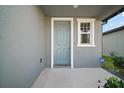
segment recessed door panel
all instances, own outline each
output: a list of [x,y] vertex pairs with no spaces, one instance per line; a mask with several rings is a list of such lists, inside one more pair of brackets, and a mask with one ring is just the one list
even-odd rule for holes
[[70,65],[70,21],[55,21],[54,24],[54,64],[57,65]]

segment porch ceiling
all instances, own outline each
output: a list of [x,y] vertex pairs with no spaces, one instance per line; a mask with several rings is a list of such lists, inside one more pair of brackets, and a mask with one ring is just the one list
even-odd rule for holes
[[79,17],[90,17],[97,18],[102,20],[110,15],[123,7],[123,5],[79,5],[77,8],[73,8],[73,5],[42,5],[41,7],[46,17],[47,16],[52,16],[57,17],[55,16],[60,17],[70,17],[74,16]]

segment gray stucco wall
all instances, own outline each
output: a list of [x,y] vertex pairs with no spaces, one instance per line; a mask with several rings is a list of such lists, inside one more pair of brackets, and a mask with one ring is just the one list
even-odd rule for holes
[[[101,25],[101,21],[96,20],[95,23],[95,45],[97,46],[93,47],[77,47],[78,38],[77,35],[78,37],[77,21],[75,17],[73,17],[74,19],[74,43],[73,41],[74,47],[74,51],[73,55],[74,54],[73,58],[74,62],[74,67],[95,67],[99,66],[98,58],[101,57],[101,45],[102,47],[101,43],[102,44],[101,40],[102,42],[102,34]],[[46,35],[46,49],[47,47],[46,52],[46,67],[50,67],[51,63],[51,44],[50,46],[51,42],[51,31],[50,26],[51,28],[50,24],[51,26],[51,19],[50,17],[46,17],[46,33],[45,31]]]
[[[41,71],[44,67],[45,59],[45,51],[44,26],[44,16],[39,6],[0,6],[0,87],[30,87]],[[40,58],[43,58],[43,63],[40,63]]]
[[78,40],[77,21],[75,17],[74,22],[74,26],[75,24],[74,29],[74,67],[85,67],[83,68],[90,67],[95,67],[99,66],[99,59],[101,56],[101,48],[102,34],[101,25],[101,21],[97,21],[96,19],[95,24],[95,29],[94,33],[95,31],[95,37],[94,35],[95,39],[95,45],[97,46],[93,47],[79,47],[77,46]]
[[109,53],[114,52],[118,55],[120,56],[124,56],[124,30],[122,30],[120,31],[114,32],[109,34],[103,35],[103,53],[104,55],[108,55]]
[[45,51],[46,62],[45,65],[46,67],[50,67],[51,65],[51,18],[49,17],[45,17],[45,41],[46,39],[45,46],[46,50]]

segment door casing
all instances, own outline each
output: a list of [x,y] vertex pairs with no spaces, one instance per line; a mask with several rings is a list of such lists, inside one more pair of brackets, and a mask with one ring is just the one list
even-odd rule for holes
[[70,53],[71,51],[70,55],[71,63],[71,68],[73,68],[73,18],[62,18],[52,17],[51,20],[51,68],[53,68],[54,64],[54,21],[70,21],[71,25],[71,31],[70,35],[71,33],[71,38],[70,43],[71,41],[70,45],[71,43],[70,47],[71,45],[70,49],[71,47]]

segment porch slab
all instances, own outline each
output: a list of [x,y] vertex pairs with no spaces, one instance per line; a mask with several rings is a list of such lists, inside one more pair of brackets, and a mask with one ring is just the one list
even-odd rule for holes
[[32,88],[97,88],[98,86],[98,80],[102,81],[101,82],[101,88],[105,83],[106,82],[105,78],[110,78],[108,77],[114,76],[112,74],[108,72],[101,68],[73,68],[75,69],[69,68],[56,68],[52,69],[48,68],[45,68],[41,73],[38,78],[37,78],[32,86]]

